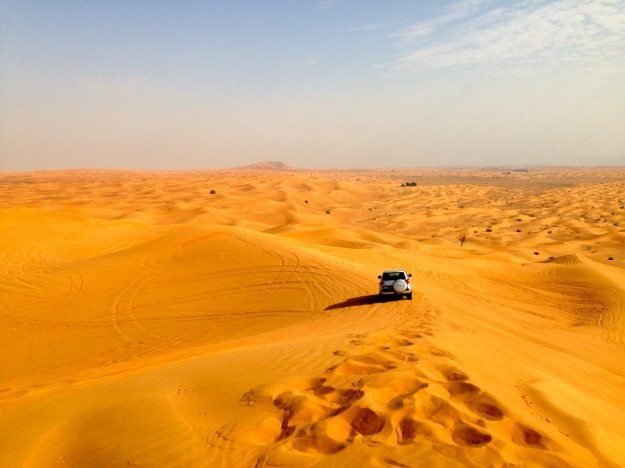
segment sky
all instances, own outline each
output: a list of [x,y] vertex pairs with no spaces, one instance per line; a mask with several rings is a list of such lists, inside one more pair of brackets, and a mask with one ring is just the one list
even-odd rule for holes
[[81,168],[160,169],[225,168],[275,159],[300,168],[351,168],[459,166],[625,165],[625,0],[541,0],[376,1],[320,0],[302,1],[56,1],[0,0],[0,171]]

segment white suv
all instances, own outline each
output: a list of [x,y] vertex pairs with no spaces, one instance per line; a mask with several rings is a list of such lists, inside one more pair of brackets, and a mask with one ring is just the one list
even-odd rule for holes
[[412,300],[412,289],[409,278],[413,275],[407,273],[405,270],[385,270],[382,274],[378,276],[379,282],[379,296],[388,295],[395,295],[406,296],[408,300]]

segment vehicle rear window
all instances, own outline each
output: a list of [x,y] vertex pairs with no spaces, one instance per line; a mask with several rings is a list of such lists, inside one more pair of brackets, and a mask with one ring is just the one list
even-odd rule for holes
[[401,272],[384,272],[382,276],[382,280],[389,280],[406,279],[405,273]]

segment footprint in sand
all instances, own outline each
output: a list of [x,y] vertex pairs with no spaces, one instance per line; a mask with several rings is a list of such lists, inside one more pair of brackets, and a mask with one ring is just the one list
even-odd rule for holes
[[346,448],[348,444],[339,442],[331,438],[325,433],[325,429],[319,425],[315,424],[310,427],[300,430],[296,435],[292,445],[293,449],[298,451],[326,455],[330,455],[335,454]]
[[309,389],[308,390],[312,391],[315,396],[322,396],[326,395],[335,391],[335,388],[330,386],[320,384],[316,386]]
[[443,376],[447,380],[453,382],[460,381],[464,381],[468,380],[468,376],[464,373],[456,368],[451,366],[442,366],[437,369]]
[[407,339],[397,339],[399,340],[395,340],[395,345],[401,347],[410,346],[414,344],[415,343]]
[[493,440],[491,435],[465,423],[457,423],[452,434],[453,440],[460,445],[466,445],[476,447],[485,445]]
[[415,440],[424,439],[422,440],[432,441],[434,437],[433,431],[424,423],[416,420],[409,416],[407,416],[401,420],[396,429],[398,443],[401,445],[410,444],[415,442]]
[[505,412],[497,402],[491,397],[484,392],[476,397],[473,401],[469,402],[468,406],[470,409],[484,418],[489,420],[496,421],[503,419]]
[[364,392],[360,390],[350,389],[344,390],[338,390],[336,395],[332,402],[338,406],[338,407],[331,412],[329,416],[334,416],[338,415],[342,413],[351,407],[355,402],[359,400],[364,396]]
[[542,435],[537,431],[521,423],[517,423],[516,427],[518,432],[514,434],[513,441],[518,444],[525,445],[536,448],[541,449],[545,449],[547,448],[545,444],[547,441],[546,437]]
[[[418,333],[405,332],[402,338],[385,337],[386,343],[378,345],[371,352],[350,354],[342,350],[335,351],[334,355],[345,357],[341,362],[327,369],[324,377],[298,379],[272,384],[274,399],[268,390],[258,387],[245,393],[240,401],[248,406],[263,405],[263,411],[268,411],[268,399],[280,414],[270,419],[273,442],[267,439],[268,446],[279,446],[299,452],[325,456],[337,453],[358,442],[372,446],[382,446],[389,443],[389,436],[395,435],[397,446],[416,444],[437,444],[464,460],[461,449],[469,450],[495,443],[502,445],[513,444],[519,448],[547,450],[555,448],[546,437],[534,429],[513,419],[495,398],[470,381],[469,376],[455,366],[450,354],[421,340],[415,345]],[[351,335],[353,339],[360,340],[364,335]],[[415,361],[424,363],[425,367],[416,367]],[[409,352],[404,349],[413,345]]]
[[383,428],[385,424],[384,418],[378,416],[375,412],[368,408],[355,407],[352,414],[351,427],[358,433],[364,436],[367,436],[379,433]]
[[410,340],[415,340],[423,337],[421,333],[413,332],[405,332],[401,333],[401,335]]
[[447,386],[449,393],[452,398],[460,399],[465,401],[471,399],[476,396],[481,392],[480,388],[475,385],[465,381],[458,381],[456,382],[450,382]]

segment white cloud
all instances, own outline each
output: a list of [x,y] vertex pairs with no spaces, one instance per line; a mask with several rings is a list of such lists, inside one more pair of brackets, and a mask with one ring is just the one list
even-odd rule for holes
[[543,61],[559,62],[602,61],[622,60],[625,53],[625,2],[607,0],[579,1],[561,0],[552,2],[531,0],[520,1],[508,7],[486,8],[487,2],[478,0],[473,2],[460,2],[444,15],[412,26],[403,32],[404,39],[408,41],[409,50],[388,67],[393,70],[409,70],[414,71],[486,64],[495,64],[507,61],[521,62],[528,61],[539,63]]
[[464,0],[451,5],[446,13],[438,17],[417,23],[406,29],[402,34],[406,38],[415,38],[427,36],[437,31],[461,20],[479,11],[482,7],[490,2],[490,0]]

